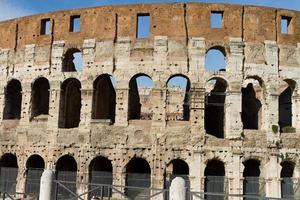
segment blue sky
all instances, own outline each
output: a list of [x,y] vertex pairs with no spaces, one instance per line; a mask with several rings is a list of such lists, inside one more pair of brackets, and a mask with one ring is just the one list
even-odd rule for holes
[[115,4],[141,3],[162,2],[218,2],[240,4],[247,4],[276,7],[291,9],[300,11],[300,4],[299,0],[195,0],[191,1],[185,0],[127,0],[0,0],[0,20],[8,19],[17,17],[22,16],[29,15],[51,11],[57,10],[77,8],[93,6],[97,6]]

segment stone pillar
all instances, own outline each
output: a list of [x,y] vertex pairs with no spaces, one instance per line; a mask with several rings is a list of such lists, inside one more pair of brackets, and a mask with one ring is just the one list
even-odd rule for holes
[[53,170],[45,169],[41,177],[40,184],[40,189],[39,200],[51,200],[52,198],[51,199],[53,191],[52,185],[53,187],[54,172]]
[[81,97],[81,104],[80,121],[79,130],[88,133],[90,129],[91,120],[92,110],[93,89],[93,83],[87,82],[89,83],[83,84],[82,82]]
[[193,155],[192,159],[191,157],[191,162],[189,162],[189,166],[190,172],[189,171],[190,183],[190,189],[191,191],[195,191],[197,192],[201,190],[201,179],[202,177],[200,173],[199,172],[199,163],[201,163],[201,154],[199,152],[195,152]]
[[95,61],[95,52],[96,40],[94,39],[86,39],[85,41],[84,39],[83,46],[82,54],[83,60],[83,69],[86,68],[88,69],[92,67]]
[[264,166],[266,170],[265,169],[266,188],[266,196],[268,197],[279,198],[281,197],[280,188],[280,166],[278,163],[278,155],[274,153],[269,157],[269,162]]
[[189,41],[188,48],[188,52],[189,60],[190,70],[192,74],[197,74],[199,75],[204,73],[205,69],[205,62],[206,50],[206,46],[205,39],[200,37],[192,37]]
[[9,59],[10,49],[0,49],[0,76],[1,80],[5,80],[5,79],[9,72],[8,70],[9,68]]
[[62,69],[62,65],[63,57],[65,42],[63,41],[54,41],[52,45],[51,58],[51,66],[50,73],[52,74],[56,74],[61,75]]
[[47,129],[50,130],[56,131],[58,129],[59,117],[60,102],[61,96],[60,83],[58,80],[54,80],[50,82],[49,99],[49,115],[48,120]]
[[154,84],[156,87],[152,89],[151,99],[153,112],[152,121],[152,128],[153,128],[157,131],[150,131],[157,135],[160,135],[158,134],[164,132],[156,129],[158,128],[160,129],[164,129],[166,124],[166,88],[164,88],[164,83],[159,81]]
[[130,54],[131,42],[129,37],[118,37],[116,42],[115,45],[115,59],[116,63],[115,63],[118,68],[119,69],[123,69],[127,70],[128,68],[128,64],[130,60]]
[[298,92],[294,91],[294,95],[292,97],[292,125],[297,131],[300,130],[300,94],[299,96]]
[[[122,170],[123,170],[121,166],[117,165],[118,164],[114,162],[112,163],[113,165],[113,185],[120,186],[125,186],[125,181],[126,183],[125,179],[126,177]],[[113,193],[112,198],[113,199],[122,199],[122,195],[121,195],[117,193]],[[119,191],[124,192],[124,188],[117,188]]]
[[29,83],[24,83],[21,85],[22,89],[22,95],[21,110],[21,114],[20,125],[24,127],[29,125],[29,123],[31,116],[31,97],[31,84]]
[[115,125],[118,126],[127,126],[128,124],[128,100],[129,90],[127,86],[128,85],[127,83],[123,84],[122,85],[122,81],[118,85],[123,86],[125,87],[120,88],[116,88],[116,107],[115,112],[116,110],[115,121]]
[[[238,194],[242,195],[243,193],[243,181],[241,176],[242,174],[243,169],[241,169],[242,164],[240,158],[241,152],[234,150],[233,151],[231,162],[228,164],[226,172],[227,170],[228,172],[226,176],[227,176],[229,185],[228,186],[228,191],[229,195],[232,194]],[[240,200],[243,198],[237,197],[230,197],[230,199],[235,200]]]
[[[278,95],[275,91],[275,89],[273,89],[266,98],[266,111],[264,118],[265,119],[264,121],[265,125],[262,125],[267,128],[268,132],[267,133],[267,140],[273,143],[277,143],[276,142],[279,138],[279,127],[278,123],[279,119],[279,114],[278,107],[279,109],[278,100]],[[274,128],[275,128],[276,125],[278,127],[278,131],[276,132]]]
[[186,200],[186,184],[184,179],[180,177],[176,177],[176,178],[172,180],[170,188],[170,192],[169,194],[170,200]]
[[228,57],[228,61],[226,67],[226,72],[229,73],[234,73],[234,80],[242,80],[243,65],[244,55],[244,47],[245,45],[242,39],[243,38],[230,38],[230,44],[229,42],[230,48],[230,54]]

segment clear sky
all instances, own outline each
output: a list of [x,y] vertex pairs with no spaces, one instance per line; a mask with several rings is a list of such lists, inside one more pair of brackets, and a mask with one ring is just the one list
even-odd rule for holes
[[77,8],[93,6],[97,6],[115,4],[141,3],[164,2],[218,2],[238,4],[247,4],[267,6],[283,8],[291,9],[300,11],[300,0],[195,0],[191,1],[187,0],[0,0],[0,20],[8,19],[26,15],[30,15],[40,13],[57,10]]

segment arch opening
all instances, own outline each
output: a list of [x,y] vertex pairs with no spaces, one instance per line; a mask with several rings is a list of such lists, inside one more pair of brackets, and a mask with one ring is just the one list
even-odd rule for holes
[[[90,190],[96,189],[98,186],[92,184],[108,185],[112,185],[113,183],[113,169],[111,161],[104,157],[100,156],[95,158],[91,161],[89,168],[90,179],[91,187],[90,185]],[[102,186],[101,190],[96,190],[92,191],[89,195],[91,197],[95,196],[104,197],[111,197],[112,193],[112,189],[106,186]]]
[[210,200],[223,200],[225,196],[217,196],[212,194],[225,194],[225,170],[224,163],[221,161],[214,159],[208,161],[205,169],[204,176],[205,176],[204,191],[205,193],[213,193],[208,195],[207,194],[205,195],[205,199]]
[[[250,159],[245,162],[244,161],[243,182],[243,194],[246,195],[259,196],[261,192],[261,190],[260,185],[261,187],[260,180],[260,163],[258,160],[252,159]],[[246,200],[250,200],[253,198],[243,198]]]
[[258,97],[262,95],[262,92],[261,87],[258,82],[258,81],[253,82],[255,83],[248,83],[246,87],[242,89],[242,117],[243,129],[247,129],[258,130],[261,122],[261,112],[262,104],[260,98]]
[[133,158],[126,166],[126,186],[136,187],[140,187],[139,189],[131,188],[126,188],[125,193],[130,199],[138,199],[143,197],[144,196],[149,196],[150,194],[149,188],[151,185],[151,169],[148,163],[145,159],[141,158]]
[[[72,156],[68,155],[63,155],[65,156],[60,157],[57,162],[56,165],[56,180],[69,182],[71,183],[64,183],[64,185],[68,187],[73,193],[76,193],[77,189],[76,189],[77,169],[77,164],[75,160]],[[58,200],[70,199],[75,197],[59,185],[56,185],[56,199]]]
[[167,82],[167,121],[189,121],[190,115],[190,81],[186,76],[182,75],[175,75],[171,77],[170,77],[168,81]]
[[94,81],[94,85],[93,102],[92,117],[93,119],[110,120],[110,124],[114,123],[115,119],[116,94],[113,84],[114,80],[112,76],[105,74],[106,75],[101,75]]
[[1,157],[0,164],[1,169],[0,172],[0,191],[2,192],[6,192],[10,194],[14,194],[16,192],[16,188],[18,172],[18,166],[17,159],[16,155],[15,155],[8,153],[6,154],[5,154]]
[[294,184],[293,177],[295,165],[292,163],[288,161],[285,161],[281,163],[281,165],[282,167],[280,175],[281,181],[281,197],[285,199],[294,199],[294,195],[295,193],[294,188]]
[[37,197],[39,195],[40,183],[40,179],[42,175],[45,165],[44,161],[42,157],[38,155],[33,155],[29,157],[26,163],[26,178],[25,193],[30,195],[31,196]]
[[20,81],[14,79],[10,81],[9,81],[6,88],[5,93],[5,105],[3,114],[3,118],[4,120],[9,119],[20,119],[21,115],[21,111],[22,95],[22,89]]
[[38,78],[34,83],[32,87],[32,117],[35,117],[41,115],[48,115],[49,113],[49,91],[50,87],[49,82],[46,78],[42,77],[40,78]]
[[62,85],[61,88],[61,96],[60,107],[59,124],[59,128],[74,128],[79,126],[80,119],[81,101],[81,84],[77,79],[73,78],[68,78],[70,79],[65,80]]
[[209,72],[222,71],[226,71],[226,62],[225,51],[224,47],[218,46],[217,46],[209,49],[206,54],[205,61],[205,70]]
[[128,119],[131,120],[139,120],[137,119],[146,120],[151,120],[153,115],[152,110],[151,96],[152,96],[153,81],[152,80],[148,75],[142,74],[138,74],[131,78],[131,79],[129,83],[129,93],[128,98],[129,96],[128,105]]
[[283,82],[286,84],[282,85],[281,91],[282,90],[281,94],[279,96],[279,121],[280,131],[283,132],[285,128],[286,129],[290,127],[292,127],[292,97],[295,86],[295,82],[293,81],[287,81],[287,80]]
[[224,138],[224,131],[225,123],[224,125],[225,117],[225,105],[226,95],[227,83],[222,79],[211,79],[211,80],[207,82],[208,91],[205,96],[205,129],[207,133],[219,138]]
[[64,56],[62,64],[62,72],[76,72],[82,71],[83,67],[83,64],[82,53],[79,49],[75,48],[70,48],[72,49],[68,49]]

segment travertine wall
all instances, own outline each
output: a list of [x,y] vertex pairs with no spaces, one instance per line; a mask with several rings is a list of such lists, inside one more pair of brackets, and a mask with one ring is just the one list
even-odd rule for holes
[[[132,157],[144,157],[151,167],[152,187],[162,188],[166,166],[173,159],[180,158],[188,163],[190,170],[191,189],[195,191],[204,191],[203,181],[205,165],[209,159],[218,159],[224,162],[226,176],[228,180],[228,194],[242,194],[243,162],[250,158],[257,158],[261,163],[261,176],[267,180],[265,190],[268,197],[280,197],[280,163],[284,160],[291,160],[296,164],[294,178],[299,178],[300,169],[299,156],[300,104],[298,90],[300,67],[300,12],[263,7],[197,3],[176,3],[172,4],[145,4],[121,6],[111,6],[74,10],[43,14],[6,21],[0,23],[0,91],[0,112],[1,128],[0,133],[1,153],[14,153],[18,159],[19,172],[17,190],[24,191],[26,159],[33,154],[40,154],[45,161],[47,168],[55,169],[55,164],[59,157],[66,154],[74,156],[78,166],[78,192],[86,189],[81,182],[85,182],[90,161],[98,155],[104,156],[113,161],[114,185],[124,185],[124,168]],[[204,98],[207,80],[218,78],[225,80],[227,84],[225,107],[225,138],[217,138],[205,133],[204,125]],[[91,122],[93,82],[100,74],[111,74],[116,80],[116,117],[114,125]],[[141,120],[127,121],[128,99],[128,85],[131,77],[139,73],[144,73],[151,77],[154,83],[151,98],[153,116],[151,120]],[[190,121],[166,121],[166,81],[174,74],[180,74],[189,78],[191,84],[190,109]],[[79,127],[71,129],[58,128],[60,93],[62,81],[72,77],[81,81],[81,114]],[[260,124],[258,130],[244,130],[241,119],[242,103],[241,87],[254,80],[259,81],[263,92]],[[278,97],[286,79],[296,81],[293,97],[293,123],[296,133],[279,133],[272,130],[272,125],[278,125]],[[31,84],[39,77],[46,77],[50,83],[50,96],[49,115],[43,120],[30,120],[31,112]],[[20,120],[2,120],[6,85],[10,79],[18,79],[22,85],[22,107]],[[213,47],[222,47],[226,58],[226,71],[214,72],[206,72],[204,66],[206,52]],[[83,54],[84,68],[82,72],[62,72],[62,62],[65,52],[70,48],[78,48]],[[150,37],[146,39],[136,39],[136,18],[138,13],[149,13],[151,20]],[[223,27],[219,29],[210,28],[210,11],[223,11]],[[291,26],[293,31],[289,34],[280,34],[280,21],[282,15],[292,17]],[[81,15],[81,31],[77,33],[69,32],[69,19],[71,15]],[[40,35],[40,23],[43,18],[51,18],[53,30],[50,35]]]

